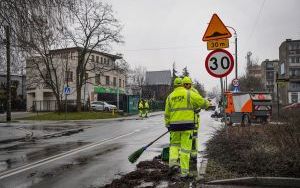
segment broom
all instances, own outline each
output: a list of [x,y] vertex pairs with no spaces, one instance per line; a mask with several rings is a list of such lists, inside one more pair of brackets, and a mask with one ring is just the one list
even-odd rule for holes
[[137,160],[142,154],[146,149],[158,140],[169,132],[170,131],[168,131],[164,133],[153,141],[147,145],[139,149],[133,153],[128,157],[128,160],[132,163],[136,162]]

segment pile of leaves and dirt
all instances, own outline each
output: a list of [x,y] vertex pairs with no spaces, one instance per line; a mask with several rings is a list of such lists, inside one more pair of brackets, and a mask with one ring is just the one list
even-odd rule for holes
[[227,178],[251,176],[299,177],[300,177],[300,110],[295,110],[291,111],[286,111],[282,116],[283,121],[278,124],[274,123],[265,125],[258,125],[246,127],[230,127],[217,130],[210,140],[208,141],[206,151],[206,156],[209,160],[206,171],[206,180],[211,180]]
[[112,183],[106,185],[102,188],[121,188],[144,187],[151,188],[158,187],[166,187],[177,188],[188,187],[189,183],[190,182],[182,182],[178,176],[179,175],[175,175],[169,176],[168,173],[168,165],[163,162],[157,157],[150,161],[142,161],[140,162],[136,165],[137,169],[123,176],[119,179],[116,179],[112,181]]

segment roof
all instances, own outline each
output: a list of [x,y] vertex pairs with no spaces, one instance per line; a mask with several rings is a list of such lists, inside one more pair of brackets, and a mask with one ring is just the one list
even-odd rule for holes
[[146,85],[171,85],[171,71],[169,70],[165,70],[163,71],[147,71],[146,74]]
[[[91,50],[92,53],[94,53],[105,56],[109,57],[113,59],[121,59],[123,58],[119,55],[115,55],[107,53],[94,50]],[[66,48],[58,49],[50,50],[50,52],[55,53],[63,51],[70,51],[74,50],[79,51],[83,49],[84,48],[78,47],[72,47],[70,48]]]

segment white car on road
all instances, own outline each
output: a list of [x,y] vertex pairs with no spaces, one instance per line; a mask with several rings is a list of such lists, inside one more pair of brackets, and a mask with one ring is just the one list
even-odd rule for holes
[[91,106],[93,110],[98,111],[108,111],[117,110],[117,107],[116,106],[103,101],[95,101],[91,103]]

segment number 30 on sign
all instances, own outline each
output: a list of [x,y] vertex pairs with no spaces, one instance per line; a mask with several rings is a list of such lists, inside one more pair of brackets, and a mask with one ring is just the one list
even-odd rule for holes
[[234,61],[233,56],[227,51],[222,49],[218,49],[209,53],[205,61],[205,66],[207,71],[210,75],[214,77],[221,78],[227,76],[233,69],[234,65]]

